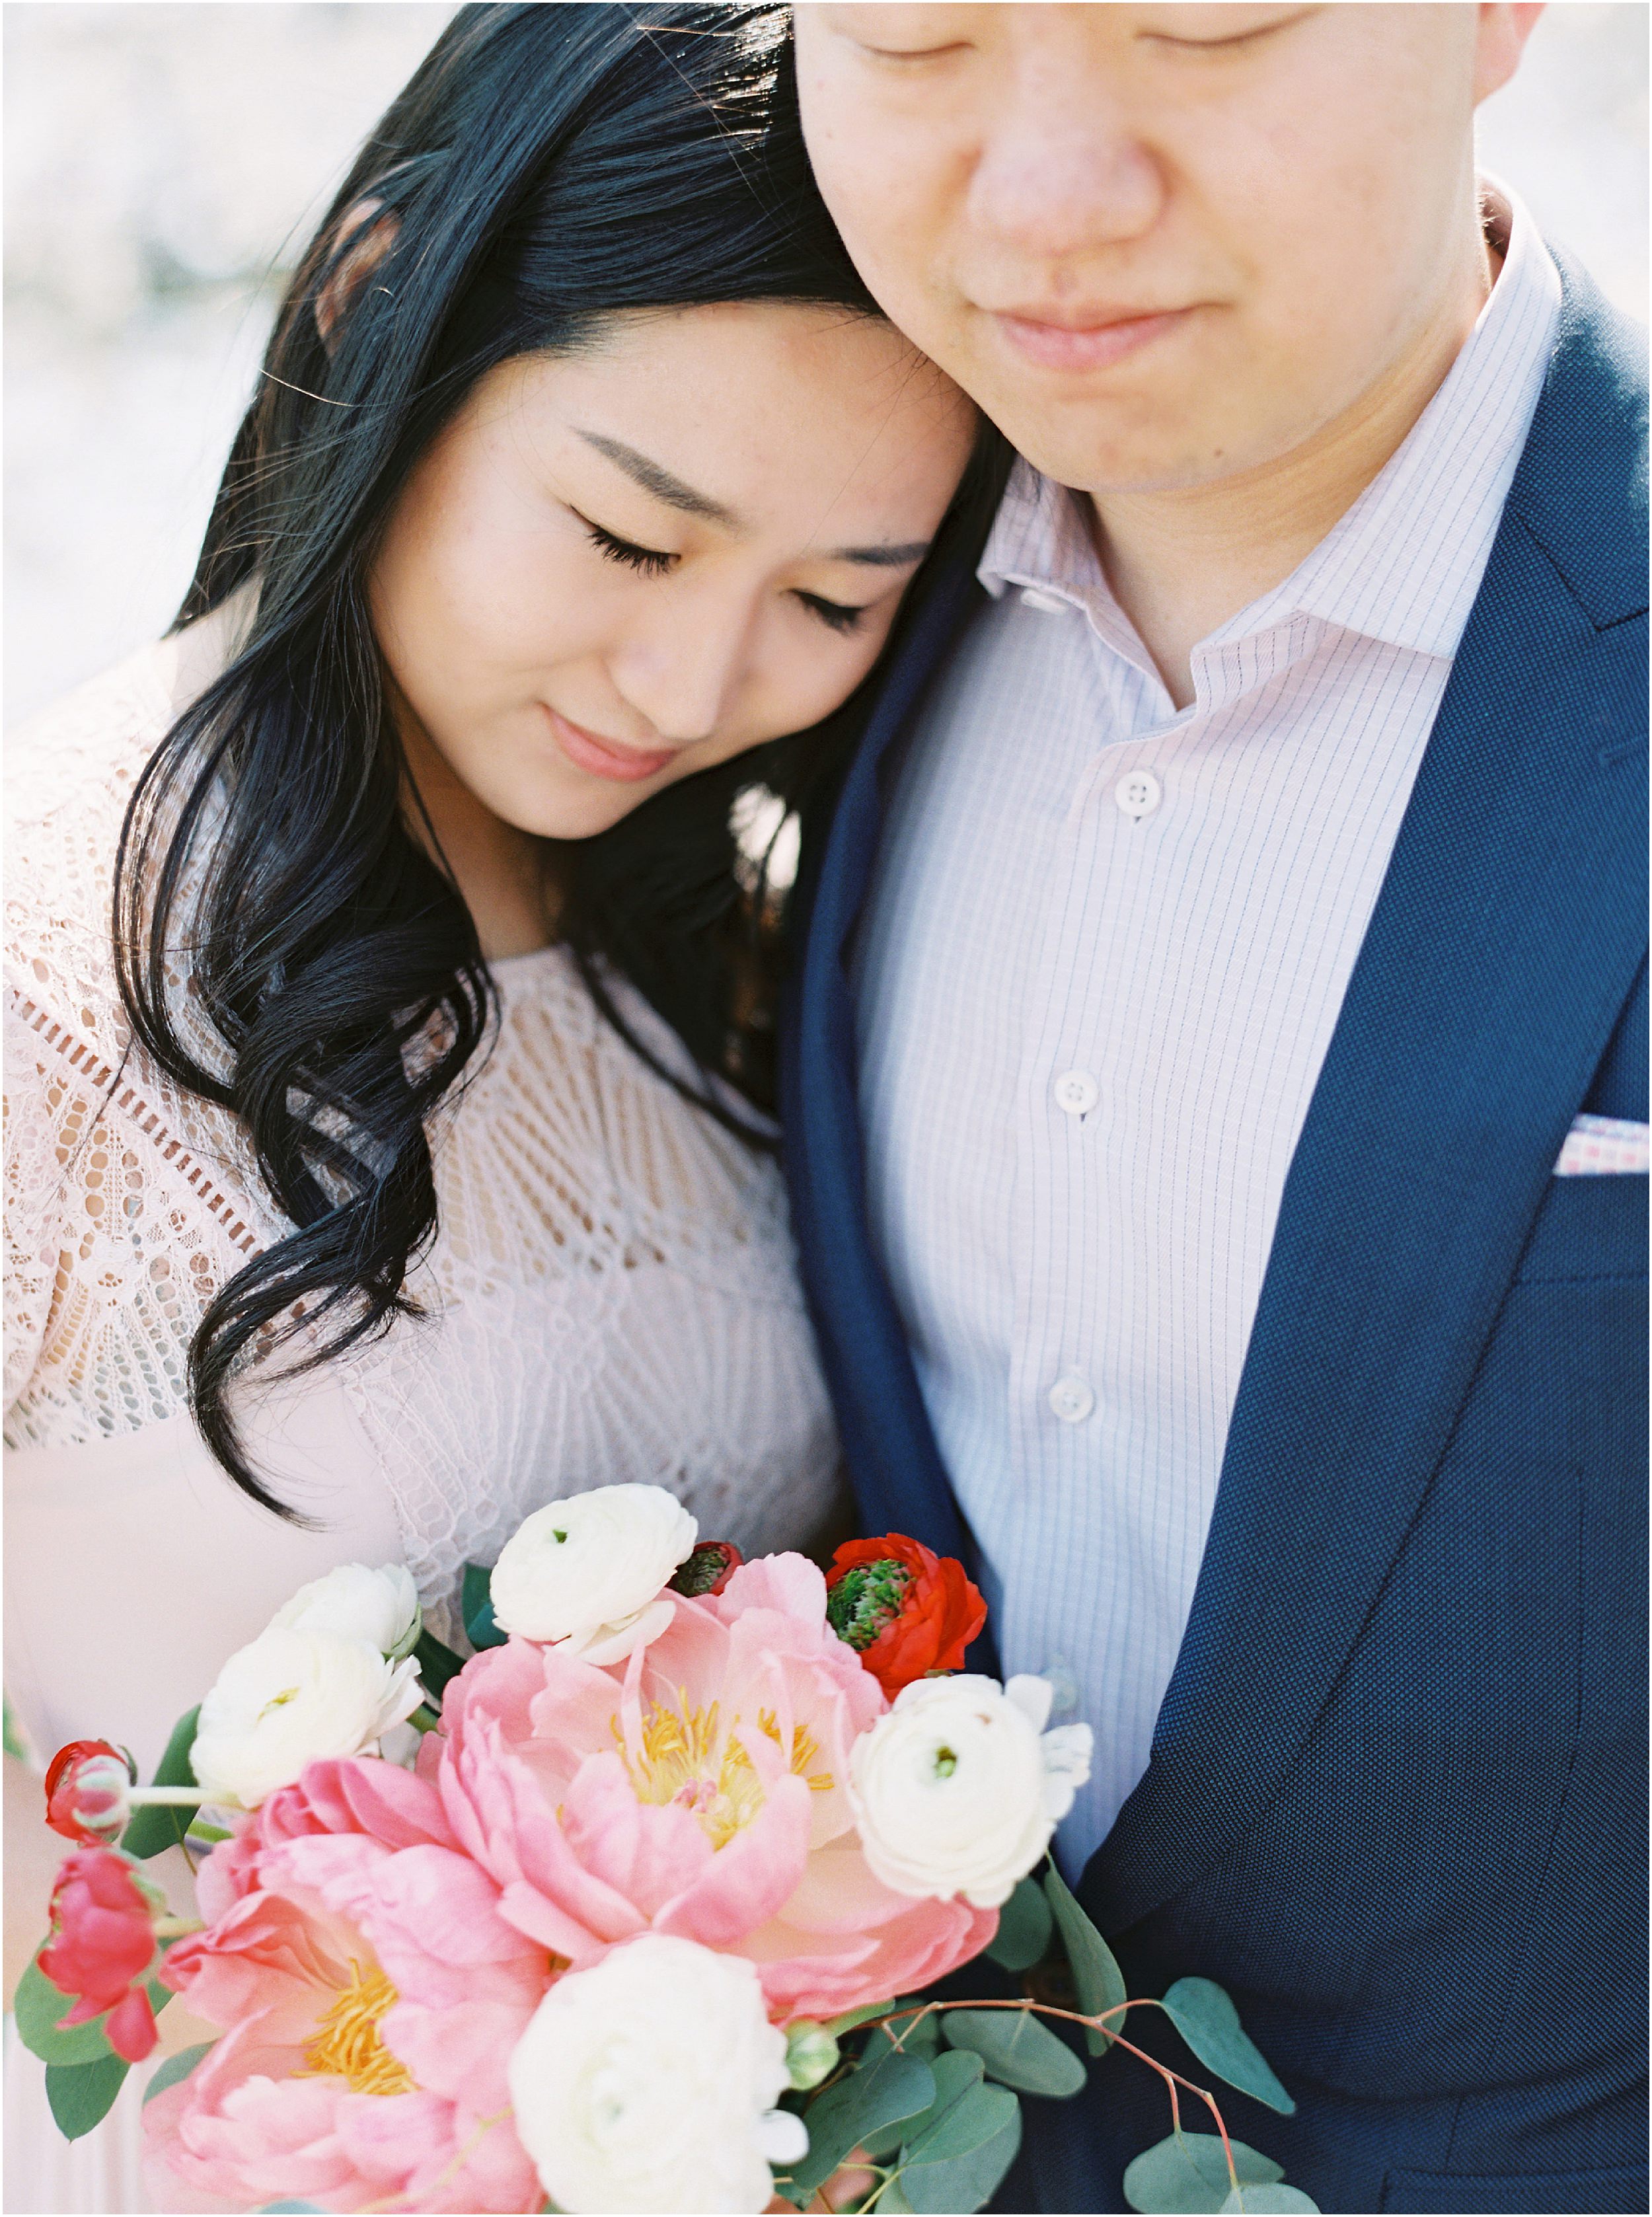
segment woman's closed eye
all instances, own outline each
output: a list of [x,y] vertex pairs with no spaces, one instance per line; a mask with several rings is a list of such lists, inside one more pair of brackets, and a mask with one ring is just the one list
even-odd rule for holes
[[798,590],[796,598],[821,621],[835,633],[845,634],[851,633],[860,627],[867,614],[866,606],[838,603],[815,594]]
[[575,510],[590,539],[607,559],[649,576],[658,577],[669,574],[681,559],[675,553],[647,548],[619,537]]
[[[667,576],[682,558],[675,553],[648,548],[619,536],[575,510],[589,536],[607,559],[616,562],[649,577]],[[864,605],[839,603],[813,593],[799,590],[793,596],[819,621],[836,633],[846,635],[854,633],[862,623],[868,610]]]

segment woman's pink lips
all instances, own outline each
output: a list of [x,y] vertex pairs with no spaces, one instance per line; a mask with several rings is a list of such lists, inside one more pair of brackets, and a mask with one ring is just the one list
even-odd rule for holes
[[614,781],[639,782],[658,775],[675,760],[675,749],[645,752],[608,742],[576,725],[548,706],[546,709],[557,740],[571,763],[589,773]]
[[1069,326],[1006,312],[997,312],[994,318],[1015,349],[1037,365],[1059,370],[1082,371],[1108,367],[1162,332],[1191,311],[1183,309],[1119,318],[1088,326]]

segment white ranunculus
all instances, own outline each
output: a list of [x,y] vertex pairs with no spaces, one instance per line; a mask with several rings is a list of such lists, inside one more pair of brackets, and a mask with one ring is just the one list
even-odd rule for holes
[[665,1488],[644,1484],[621,1484],[593,1490],[552,1504],[529,1516],[506,1544],[491,1574],[490,1596],[496,1621],[502,1631],[539,1642],[556,1642],[595,1664],[618,1662],[663,1630],[673,1612],[663,1590],[695,1546],[697,1522]]
[[197,1782],[214,1803],[254,1809],[280,1787],[296,1780],[310,1760],[359,1755],[411,1713],[423,1696],[412,1658],[392,1664],[362,1641],[307,1628],[276,1626],[231,1656],[202,1705],[191,1757]]
[[422,1628],[421,1605],[411,1575],[404,1565],[386,1565],[376,1570],[359,1563],[342,1565],[300,1588],[271,1620],[271,1628],[291,1627],[324,1632],[360,1641],[393,1661],[411,1652]]
[[515,2047],[508,2068],[515,2129],[553,2206],[569,2213],[757,2213],[765,2208],[774,2193],[770,2165],[797,2163],[807,2151],[807,2134],[799,2118],[774,2107],[788,2082],[786,2035],[769,2022],[758,1973],[752,1963],[675,1936],[649,1933],[620,1946],[591,1969],[566,1974],[551,1987]]
[[1086,1724],[1044,1732],[1052,1692],[1046,1680],[1027,1676],[1012,1677],[1004,1688],[984,1676],[959,1675],[917,1681],[901,1690],[890,1711],[854,1742],[848,1788],[866,1859],[876,1875],[894,1891],[913,1897],[951,1899],[961,1894],[977,1908],[999,1906],[1044,1854],[1055,1825],[1070,1808],[1076,1790],[1088,1777],[1093,1735]]

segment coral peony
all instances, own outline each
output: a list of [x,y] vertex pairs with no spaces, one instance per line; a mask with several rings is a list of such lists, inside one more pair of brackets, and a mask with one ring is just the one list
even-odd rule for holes
[[314,1763],[299,1784],[279,1792],[202,1867],[199,1892],[209,1929],[176,1945],[162,1974],[194,2012],[229,2029],[192,2073],[146,2106],[147,2166],[157,2207],[176,2210],[249,2209],[297,2197],[337,2212],[383,2203],[425,2211],[533,2211],[542,2190],[509,2122],[509,2056],[554,1974],[548,1953],[498,1916],[498,1889],[457,1846],[434,1789],[392,1765],[371,1758]]
[[646,1930],[678,1935],[755,1962],[774,2020],[830,2016],[923,1985],[975,1955],[993,1936],[996,1915],[961,1903],[904,1899],[875,1878],[860,1849],[847,1790],[850,1747],[887,1706],[876,1682],[827,1625],[824,1578],[803,1557],[783,1555],[743,1565],[717,1596],[666,1596],[673,1612],[667,1627],[623,1664],[599,1666],[559,1648],[515,1640],[476,1657],[445,1692],[441,1729],[423,1742],[419,1772],[436,1788],[456,1839],[500,1887],[500,1912],[522,1932],[582,1969]]
[[986,1602],[955,1559],[937,1557],[928,1547],[898,1533],[849,1542],[837,1547],[828,1578],[829,1620],[892,1701],[905,1687],[934,1672],[962,1670],[966,1649],[983,1630],[987,1613]]
[[152,2008],[144,1982],[157,1953],[153,1919],[165,1903],[127,1856],[108,1847],[94,1847],[70,1855],[61,1865],[51,1901],[52,1937],[36,1959],[42,1974],[76,2001],[59,2024],[72,2027],[110,2012],[106,2031],[111,2047],[129,2064],[142,2060],[153,2050],[157,2035]]

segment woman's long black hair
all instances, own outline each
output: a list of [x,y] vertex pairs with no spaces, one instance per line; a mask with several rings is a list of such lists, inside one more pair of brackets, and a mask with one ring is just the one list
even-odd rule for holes
[[[124,828],[115,877],[114,943],[119,986],[134,1036],[181,1084],[231,1111],[250,1139],[260,1174],[293,1230],[217,1292],[193,1339],[188,1377],[194,1417],[216,1458],[249,1495],[289,1516],[249,1465],[226,1400],[243,1365],[305,1325],[325,1327],[309,1368],[413,1309],[405,1276],[436,1231],[436,1197],[425,1122],[489,1038],[493,993],[472,920],[453,883],[404,823],[404,773],[365,596],[371,556],[410,472],[480,376],[513,355],[576,348],[610,312],[749,300],[827,303],[876,312],[813,187],[798,125],[783,7],[523,4],[462,8],[365,145],[311,244],[281,307],[257,395],[236,437],[179,626],[256,580],[256,612],[235,660],[172,729],[140,778]],[[612,1021],[604,970],[629,977],[710,1071],[761,1107],[770,1094],[764,1023],[773,997],[777,901],[741,867],[730,814],[742,792],[764,787],[806,824],[830,804],[872,681],[830,719],[669,787],[599,837],[547,845],[559,899],[559,929]],[[324,344],[316,314],[364,200],[395,219],[391,249]],[[928,580],[983,529],[1003,464],[985,440],[897,629],[903,632]],[[708,1085],[704,1113],[730,1118]]]

